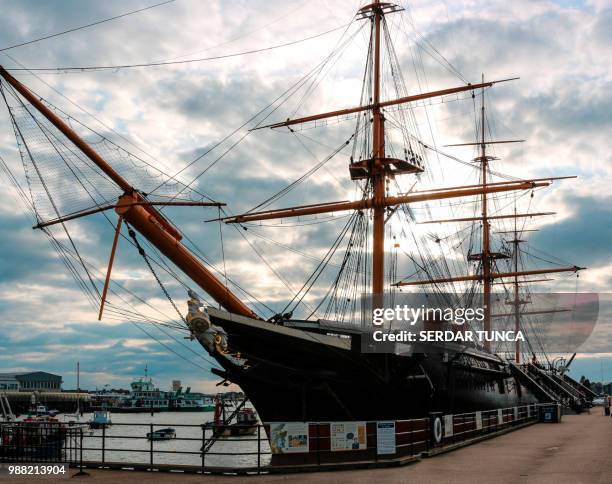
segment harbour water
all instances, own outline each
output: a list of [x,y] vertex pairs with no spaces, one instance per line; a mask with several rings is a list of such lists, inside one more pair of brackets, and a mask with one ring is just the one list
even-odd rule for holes
[[[153,414],[147,413],[125,414],[116,413],[111,415],[112,425],[104,430],[100,429],[85,432],[83,447],[90,450],[83,450],[83,461],[102,461],[102,437],[104,432],[104,458],[105,462],[149,463],[151,443],[146,437],[153,423],[153,431],[170,426],[176,430],[176,439],[152,442],[154,462],[160,464],[189,465],[199,466],[203,463],[200,451],[203,441],[201,425],[214,419],[214,412],[162,412]],[[249,467],[258,465],[258,443],[257,434],[253,436],[219,438],[205,455],[205,466]],[[268,465],[270,460],[270,448],[264,429],[260,428],[261,444],[260,465]],[[92,418],[92,414],[85,413],[79,420],[86,423]],[[58,414],[59,421],[68,421],[67,417]],[[211,438],[212,430],[206,429],[206,438]],[[222,455],[225,453],[234,455]]]

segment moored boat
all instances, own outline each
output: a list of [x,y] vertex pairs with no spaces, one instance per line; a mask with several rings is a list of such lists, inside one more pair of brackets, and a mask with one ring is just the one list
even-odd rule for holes
[[236,408],[230,409],[230,413],[228,416],[226,410],[230,405],[219,396],[217,396],[215,403],[215,411],[214,420],[205,423],[204,427],[212,429],[215,437],[228,436],[239,436],[256,435],[258,426],[258,416],[253,408],[244,407],[245,401],[240,404]]
[[88,422],[90,429],[99,429],[108,427],[112,425],[110,411],[106,410],[95,410],[92,419]]
[[60,460],[67,436],[66,426],[54,418],[46,416],[35,416],[16,422],[0,423],[0,461],[11,461],[26,457],[30,459],[53,460]]
[[174,428],[163,428],[146,434],[147,439],[151,441],[156,441],[171,440],[176,438],[176,432]]

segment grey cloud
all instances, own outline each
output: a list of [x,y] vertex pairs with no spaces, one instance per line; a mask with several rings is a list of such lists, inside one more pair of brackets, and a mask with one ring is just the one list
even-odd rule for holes
[[612,259],[610,248],[612,241],[612,200],[608,197],[570,197],[568,203],[574,212],[572,216],[565,220],[545,227],[535,234],[532,239],[534,245],[565,260],[571,261],[577,265],[584,265],[596,268],[609,264]]
[[[72,325],[70,331],[63,331],[56,333],[33,333],[29,338],[8,340],[11,353],[26,355],[34,353],[48,354],[44,361],[29,363],[15,359],[12,363],[5,359],[0,359],[0,365],[5,368],[27,365],[27,369],[35,370],[42,367],[67,376],[65,388],[75,387],[75,369],[76,361],[80,362],[82,374],[81,381],[84,388],[92,388],[106,384],[127,388],[132,378],[139,376],[147,365],[158,383],[168,386],[171,380],[178,377],[188,380],[216,379],[207,371],[212,367],[209,363],[149,324],[142,325],[144,329],[158,338],[185,357],[205,368],[205,371],[188,363],[172,354],[172,363],[168,365],[168,351],[158,343],[151,339],[134,325],[127,323],[112,326],[101,323],[81,326]],[[204,356],[204,351],[196,344],[183,340],[182,342],[195,352]],[[143,340],[148,344],[142,346],[133,346],[128,342]],[[99,373],[108,375],[106,379],[102,380],[89,374]],[[182,333],[174,333],[175,338],[182,340]],[[23,330],[27,330],[29,323],[23,322]]]

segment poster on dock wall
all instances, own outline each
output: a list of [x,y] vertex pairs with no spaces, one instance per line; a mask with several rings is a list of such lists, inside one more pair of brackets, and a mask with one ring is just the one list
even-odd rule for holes
[[379,421],[377,424],[377,454],[381,455],[392,454],[396,454],[395,427],[395,421]]
[[481,430],[483,426],[482,421],[482,413],[481,411],[477,411],[475,414],[476,430]]
[[308,452],[309,450],[308,423],[298,422],[284,422],[280,423],[270,423],[270,440],[272,453],[277,454],[291,453]]
[[366,433],[366,422],[332,422],[330,425],[330,445],[331,451],[357,450],[367,448]]
[[444,437],[452,437],[454,432],[454,422],[452,413],[451,415],[445,415],[444,418]]

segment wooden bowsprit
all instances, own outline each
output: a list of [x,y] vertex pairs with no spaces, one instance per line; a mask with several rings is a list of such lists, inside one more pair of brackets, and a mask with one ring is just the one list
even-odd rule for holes
[[181,242],[182,238],[181,232],[154,207],[158,205],[206,205],[221,206],[216,202],[154,202],[147,200],[146,196],[134,187],[120,174],[94,149],[77,134],[70,126],[43,103],[40,98],[0,66],[0,76],[9,84],[84,154],[90,160],[123,192],[116,205],[107,205],[91,209],[49,222],[60,223],[89,214],[112,209],[136,230],[224,308],[231,312],[256,319],[262,319],[252,310],[220,280],[216,277],[210,269]]

